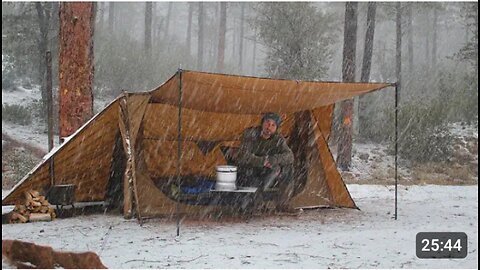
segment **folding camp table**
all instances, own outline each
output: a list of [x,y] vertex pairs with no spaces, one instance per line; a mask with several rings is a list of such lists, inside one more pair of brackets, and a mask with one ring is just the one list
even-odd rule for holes
[[254,187],[241,187],[235,190],[210,190],[211,197],[209,205],[215,205],[228,206],[233,208],[237,208],[241,211],[250,210],[254,210],[260,205],[269,201],[275,200],[278,196],[278,189],[272,189],[262,190],[258,188]]
[[251,187],[245,188],[241,187],[241,188],[234,190],[216,190],[214,189],[210,191],[211,199],[209,205],[215,205],[230,206],[235,207],[246,208],[254,203],[257,193],[257,188]]

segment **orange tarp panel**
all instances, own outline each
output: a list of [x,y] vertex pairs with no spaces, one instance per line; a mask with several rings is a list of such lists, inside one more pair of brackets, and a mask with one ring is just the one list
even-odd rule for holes
[[[279,113],[289,113],[299,111],[310,110],[380,89],[391,85],[383,83],[351,83],[325,82],[308,82],[288,80],[280,80],[240,76],[207,73],[187,71],[182,71],[182,107],[196,110],[222,112],[240,114],[259,114],[271,111]],[[178,104],[179,76],[175,76],[152,92],[152,102],[174,105]]]
[[327,142],[318,127],[314,131],[315,135],[319,154],[322,164],[323,169],[325,173],[325,180],[327,183],[330,190],[330,193],[333,199],[333,206],[357,208],[351,197],[341,176],[336,166],[335,162],[328,146]]
[[[181,120],[181,134],[182,140],[190,140],[195,141],[199,140],[208,141],[222,141],[239,140],[244,130],[249,127],[259,126],[262,114],[247,114],[243,115],[224,113],[220,113],[205,111],[201,111],[183,108]],[[178,140],[178,107],[169,105],[150,103],[146,109],[144,121],[144,137],[148,139],[159,139],[173,141]],[[286,137],[290,132],[293,125],[293,115],[282,114],[284,120],[278,131]]]
[[62,145],[48,159],[44,160],[29,174],[2,200],[2,204],[6,205],[15,203],[22,200],[23,196],[23,192],[32,189],[40,191],[45,191],[50,186],[49,167],[49,162],[50,158],[54,158],[55,182],[56,185],[65,184],[76,184],[75,195],[76,201],[80,202],[89,201],[100,201],[104,200],[107,185],[110,174],[110,168],[118,120],[118,100],[115,100],[101,112],[88,122],[69,140]]

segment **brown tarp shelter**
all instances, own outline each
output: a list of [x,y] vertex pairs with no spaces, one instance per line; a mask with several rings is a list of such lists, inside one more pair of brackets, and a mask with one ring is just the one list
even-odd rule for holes
[[20,181],[2,201],[2,205],[14,204],[22,200],[23,192],[31,189],[46,190],[52,185],[76,184],[75,197],[77,202],[105,201],[116,192],[123,196],[122,204],[125,217],[136,215],[139,219],[171,214],[175,212],[187,214],[203,214],[219,207],[212,205],[199,206],[180,203],[166,194],[164,187],[170,180],[190,176],[215,178],[215,166],[229,163],[228,152],[239,146],[241,133],[246,128],[259,125],[262,114],[271,111],[281,114],[284,121],[278,130],[287,140],[295,155],[295,193],[290,206],[303,208],[322,206],[357,208],[339,173],[327,143],[329,138],[332,122],[334,103],[394,85],[386,83],[311,82],[250,77],[180,70],[163,84],[152,91],[137,93],[125,93],[116,99],[84,125],[62,145],[47,155],[42,162]]

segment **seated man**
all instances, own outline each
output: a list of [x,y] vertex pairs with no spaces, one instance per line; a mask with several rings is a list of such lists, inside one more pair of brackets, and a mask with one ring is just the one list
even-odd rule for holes
[[243,132],[240,148],[238,149],[237,162],[239,168],[238,177],[238,186],[246,186],[257,187],[262,191],[269,188],[278,188],[280,192],[279,201],[277,201],[277,208],[284,211],[292,192],[293,174],[293,166],[294,156],[292,151],[288,146],[284,137],[276,131],[281,123],[281,117],[275,113],[266,113],[261,120],[261,126],[247,129]]

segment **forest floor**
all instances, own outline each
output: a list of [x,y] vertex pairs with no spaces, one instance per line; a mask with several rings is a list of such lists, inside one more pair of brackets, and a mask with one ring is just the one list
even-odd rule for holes
[[[478,126],[455,123],[448,126],[453,138],[452,145],[452,155],[448,161],[440,162],[433,162],[415,163],[404,161],[400,155],[398,158],[398,183],[405,185],[424,185],[428,184],[449,185],[478,185]],[[345,171],[341,172],[343,178],[346,183],[365,184],[392,184],[395,182],[394,157],[387,149],[387,145],[376,143],[354,143],[353,147],[352,166],[350,171]],[[332,152],[336,159],[336,147],[332,146]]]

